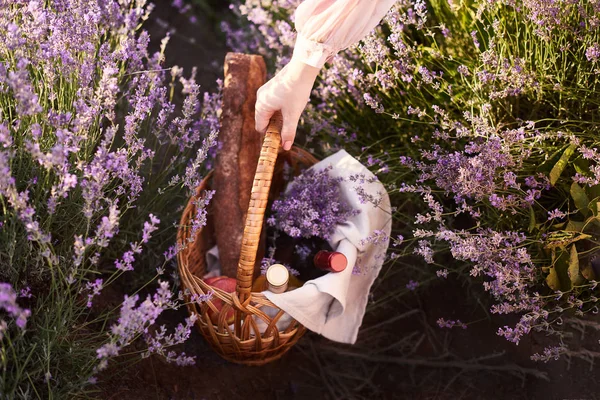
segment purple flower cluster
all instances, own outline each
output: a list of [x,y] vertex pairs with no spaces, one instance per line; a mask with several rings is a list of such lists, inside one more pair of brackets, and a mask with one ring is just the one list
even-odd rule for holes
[[[8,315],[14,318],[16,324],[20,329],[24,329],[28,319],[31,314],[30,310],[21,308],[17,303],[17,294],[9,283],[0,283],[0,310],[4,310]],[[0,341],[3,337],[4,333],[8,328],[7,322],[0,318]]]
[[557,360],[559,359],[561,354],[563,354],[566,350],[566,348],[562,346],[552,346],[544,348],[544,349],[542,354],[537,353],[531,356],[531,360],[536,361],[542,361],[546,363],[552,359]]
[[182,0],[173,0],[171,4],[174,8],[178,10],[179,13],[184,14],[190,11],[191,9],[191,5],[189,4],[184,4],[184,1]]
[[147,243],[150,240],[152,232],[158,229],[156,225],[161,221],[152,214],[149,214],[150,222],[146,221],[143,228],[142,238],[140,242],[130,243],[130,250],[126,251],[123,255],[121,259],[117,259],[114,263],[117,270],[126,271],[130,271],[134,270],[133,263],[135,260],[134,254],[138,254],[142,252],[141,244]]
[[436,322],[440,328],[448,328],[450,329],[454,327],[459,327],[463,329],[467,329],[467,325],[462,322],[459,320],[447,320],[443,318],[439,318]]
[[87,307],[90,308],[92,307],[92,298],[100,294],[103,288],[103,279],[98,278],[100,279],[97,279],[93,282],[88,282],[86,285],[86,289],[88,292],[88,296]]
[[238,16],[241,26],[234,27],[224,20],[221,24],[221,30],[227,34],[227,45],[235,52],[256,53],[267,56],[267,59],[276,59],[279,65],[283,65],[289,61],[295,39],[295,34],[291,24],[291,17],[296,7],[300,4],[302,0],[286,0],[274,2],[267,4],[259,0],[246,0],[233,3],[229,8]]
[[[504,314],[509,313],[525,314],[514,328],[506,327],[499,329],[498,334],[516,343],[530,331],[536,321],[546,318],[541,314],[532,314],[541,307],[541,300],[535,291],[539,276],[526,246],[527,238],[523,233],[513,232],[499,232],[489,228],[478,228],[472,231],[452,229],[446,228],[444,220],[439,218],[437,231],[418,229],[413,232],[415,238],[420,238],[413,252],[422,256],[427,263],[433,263],[433,242],[424,238],[435,239],[436,245],[446,243],[454,260],[467,262],[470,266],[470,276],[482,278],[484,289],[490,293],[496,302],[491,308],[492,313]],[[436,271],[439,277],[447,277],[448,269]],[[429,204],[434,210],[439,206],[430,199]]]
[[159,282],[159,287],[153,296],[148,295],[146,299],[138,305],[139,295],[130,296],[126,295],[120,310],[120,316],[117,323],[112,325],[110,329],[111,333],[109,342],[96,349],[97,356],[100,362],[96,370],[101,370],[107,367],[109,359],[118,356],[120,351],[132,343],[138,336],[142,336],[149,347],[143,356],[147,356],[151,354],[158,354],[165,355],[167,360],[175,362],[179,365],[190,365],[194,363],[194,357],[187,356],[183,353],[178,355],[171,351],[166,351],[170,347],[185,342],[189,336],[197,316],[193,315],[186,319],[186,323],[177,325],[174,334],[168,334],[165,325],[161,326],[155,333],[149,328],[154,325],[157,319],[165,310],[178,308],[177,302],[173,298],[173,294],[170,290],[167,282]]
[[591,164],[588,171],[583,172],[578,172],[573,176],[573,180],[578,183],[585,185],[592,186],[600,184],[600,153],[596,147],[590,148],[588,145],[582,144],[577,149],[580,154],[581,154],[582,158],[591,162]]
[[[10,38],[0,50],[0,58],[10,60],[14,51],[17,60],[15,64],[0,63],[0,90],[13,98],[18,116],[38,115],[39,122],[31,125],[31,136],[25,138],[25,148],[43,168],[56,172],[56,182],[51,184],[47,201],[47,214],[53,214],[77,186],[81,187],[84,199],[83,213],[90,221],[99,210],[110,209],[110,216],[103,215],[95,237],[75,236],[74,257],[76,267],[83,261],[85,250],[96,246],[105,248],[118,231],[119,207],[105,196],[105,189],[117,181],[116,194],[128,200],[120,209],[129,208],[139,196],[144,180],[141,169],[145,160],[152,160],[155,154],[138,135],[145,120],[156,111],[156,133],[158,140],[166,140],[179,146],[180,151],[203,144],[194,161],[187,169],[185,177],[172,176],[170,186],[182,180],[191,191],[197,186],[199,169],[215,143],[218,126],[213,117],[198,121],[198,85],[191,79],[182,78],[180,68],[173,68],[172,77],[182,83],[185,99],[181,117],[171,117],[174,110],[163,82],[166,76],[160,64],[164,61],[162,52],[152,55],[147,54],[148,36],[144,31],[136,36],[134,28],[146,13],[141,2],[130,8],[111,3],[104,5],[75,2],[55,9],[45,8],[42,3],[35,2],[26,7],[17,4],[11,8],[2,8],[0,30]],[[4,122],[0,125],[0,138],[5,150],[0,152],[0,168],[4,169],[0,192],[17,212],[29,232],[28,238],[46,247],[51,240],[51,233],[43,232],[37,219],[44,217],[28,202],[29,192],[18,192],[8,163],[14,156],[11,137],[19,130],[20,120],[16,118],[11,125]],[[39,70],[51,81],[60,77],[73,77],[77,90],[72,97],[72,103],[64,105],[69,111],[54,110],[50,102],[42,103],[37,93],[40,87],[48,88],[47,98],[53,101],[59,97],[54,85],[35,81]],[[117,96],[126,98],[130,107],[124,110],[124,138],[127,148],[108,150],[117,132],[115,110]],[[68,160],[84,146],[88,131],[97,126],[101,129],[92,134],[102,140],[90,160],[72,165]],[[114,35],[123,44],[118,48],[107,41],[96,51],[96,44],[104,35]],[[206,94],[204,100],[208,113],[217,114],[216,97]],[[133,253],[127,253],[119,264],[128,270]],[[56,141],[42,140],[47,133],[54,133]],[[56,264],[53,253],[48,247],[45,251]],[[112,123],[105,126],[97,122],[104,120]],[[149,232],[144,232],[143,244]],[[21,21],[18,25],[8,21]],[[173,158],[169,165],[177,164]]]
[[[515,232],[497,232],[489,228],[480,228],[473,234],[462,231],[441,228],[435,234],[435,238],[439,241],[444,241],[448,243],[453,257],[458,260],[470,262],[471,267],[470,274],[475,277],[482,276],[489,278],[484,283],[484,288],[488,291],[498,300],[514,302],[514,307],[520,307],[521,301],[529,291],[529,283],[535,279],[534,266],[526,247],[521,246],[526,238],[524,234]],[[523,304],[527,309],[529,305]]]
[[446,269],[443,269],[436,271],[436,275],[441,278],[447,278],[448,276],[449,271]]
[[339,185],[344,179],[339,177],[331,177],[329,173],[332,169],[332,165],[321,170],[309,169],[305,171],[291,182],[286,192],[281,198],[274,201],[271,209],[272,215],[267,221],[269,225],[275,227],[290,236],[296,238],[303,237],[308,238],[312,236],[328,239],[337,225],[342,224],[360,211],[351,209],[342,196]]
[[596,62],[600,57],[600,45],[596,44],[592,45],[593,46],[588,47],[585,54],[588,61]]
[[497,188],[498,175],[515,166],[515,162],[510,154],[508,145],[499,138],[491,138],[490,140],[468,143],[464,151],[447,152],[437,145],[433,145],[431,150],[422,150],[423,160],[431,161],[435,163],[418,162],[416,167],[422,172],[420,179],[423,183],[433,178],[436,185],[449,193],[453,193],[458,200],[465,198],[482,199],[493,194]]

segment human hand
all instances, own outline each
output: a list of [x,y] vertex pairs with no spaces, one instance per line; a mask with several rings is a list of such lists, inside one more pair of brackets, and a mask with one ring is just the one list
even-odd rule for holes
[[257,93],[257,100],[255,108],[255,123],[257,131],[264,133],[273,114],[277,111],[282,111],[283,123],[281,134],[281,143],[285,151],[290,150],[294,140],[299,119],[308,102],[314,82],[319,72],[319,68],[313,67],[293,58],[290,62],[271,79],[260,88]]

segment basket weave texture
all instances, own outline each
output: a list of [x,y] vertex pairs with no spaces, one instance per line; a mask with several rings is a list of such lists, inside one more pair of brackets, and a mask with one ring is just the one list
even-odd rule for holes
[[[237,272],[236,293],[227,293],[220,289],[208,285],[201,279],[206,272],[205,254],[214,244],[214,227],[216,223],[209,212],[206,226],[192,232],[191,221],[197,212],[196,203],[210,187],[211,174],[207,175],[198,187],[195,194],[190,198],[181,218],[177,239],[178,243],[183,249],[177,254],[178,266],[182,287],[187,294],[189,312],[198,316],[196,324],[202,334],[216,352],[229,361],[249,365],[261,365],[279,358],[293,346],[305,332],[306,328],[293,319],[283,328],[278,329],[276,324],[285,313],[260,293],[251,291],[257,255],[266,207],[283,188],[285,184],[283,163],[287,162],[292,168],[292,172],[296,174],[303,168],[312,166],[318,161],[315,157],[303,150],[295,148],[287,152],[282,152],[278,161],[280,149],[281,113],[273,117],[265,135],[255,175],[243,234],[241,252]],[[194,295],[204,295],[212,291],[212,300],[200,304],[188,300]],[[233,330],[228,326],[227,315],[233,308],[234,312]],[[261,319],[268,327],[261,333],[255,320]],[[268,315],[263,311],[265,307],[273,307],[277,312],[274,316],[272,311]],[[217,298],[223,305],[220,311],[216,308],[214,302]],[[211,321],[209,310],[216,315],[216,324]]]

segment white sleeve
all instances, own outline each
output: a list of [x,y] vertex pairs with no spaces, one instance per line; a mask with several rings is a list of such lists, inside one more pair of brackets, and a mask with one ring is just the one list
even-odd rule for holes
[[315,67],[320,68],[332,57],[338,52],[350,46],[365,37],[381,20],[397,0],[305,0],[297,9],[295,13],[295,26],[298,34],[293,54],[293,58]]

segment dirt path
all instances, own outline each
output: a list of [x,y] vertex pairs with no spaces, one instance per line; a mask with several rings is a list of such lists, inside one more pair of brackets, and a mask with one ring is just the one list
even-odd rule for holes
[[163,38],[170,32],[170,39],[166,49],[166,62],[168,67],[176,65],[184,69],[186,76],[190,73],[193,67],[197,68],[196,80],[201,86],[201,91],[210,91],[216,87],[215,80],[222,77],[223,62],[226,52],[224,41],[216,22],[212,22],[208,17],[198,13],[194,16],[199,20],[193,24],[189,21],[189,15],[180,14],[172,5],[170,1],[159,0],[153,2],[155,6],[150,18],[144,26],[150,34],[151,42],[150,46],[153,51],[157,51]]

